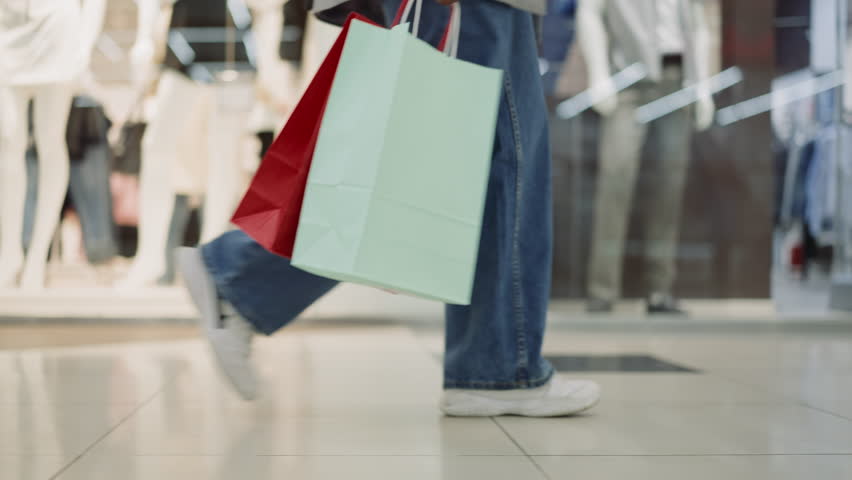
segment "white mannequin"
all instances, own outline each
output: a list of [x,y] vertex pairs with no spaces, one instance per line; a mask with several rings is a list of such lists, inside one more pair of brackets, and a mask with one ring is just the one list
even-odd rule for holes
[[[180,149],[181,140],[187,136],[187,126],[198,128],[199,112],[205,109],[204,87],[175,72],[165,71],[160,77],[153,110],[142,143],[142,155],[139,185],[139,233],[138,250],[127,276],[120,283],[121,287],[131,288],[155,284],[167,269],[166,252],[169,229],[173,213],[175,196],[179,193],[178,184],[185,184],[182,178],[176,178],[176,164],[180,163],[181,156]],[[158,67],[155,62],[157,51],[165,48],[172,11],[172,2],[168,0],[137,0],[138,16],[136,40],[131,52],[133,83],[144,92],[155,78]],[[185,168],[183,177],[197,172],[189,172]]]
[[[612,115],[617,106],[616,88],[613,82],[609,52],[610,41],[604,18],[604,13],[607,0],[581,0],[577,11],[578,33],[581,48],[587,64],[590,89],[599,100],[594,107],[597,112],[604,116]],[[693,39],[696,53],[699,57],[695,61],[699,81],[708,79],[711,59],[709,35],[704,8],[699,2],[690,2],[694,25]],[[699,89],[695,112],[696,128],[703,131],[713,124],[715,112],[715,106],[709,89],[703,86]]]
[[[102,28],[107,0],[85,0],[81,3],[65,0],[35,0],[26,3],[24,17],[11,6],[0,7],[0,58],[4,58],[0,67],[0,108],[7,112],[0,128],[0,287],[13,285],[20,273],[20,287],[37,289],[44,286],[48,250],[57,225],[69,178],[69,162],[65,135],[75,82],[88,67],[93,48]],[[30,100],[34,102],[34,133],[39,156],[38,194],[32,241],[25,259],[21,241],[26,190],[25,154],[28,128],[27,113]],[[33,43],[39,43],[40,57],[31,58]]]
[[[677,272],[676,264],[682,202],[690,156],[690,110],[679,110],[656,120],[653,125],[641,123],[636,117],[636,110],[645,103],[659,99],[693,83],[698,85],[694,119],[697,129],[706,129],[713,123],[715,109],[710,91],[706,85],[711,57],[704,7],[700,0],[581,0],[578,12],[578,35],[588,67],[590,88],[595,108],[602,116],[598,161],[598,174],[588,273],[588,311],[594,313],[611,312],[621,293],[622,276],[631,200],[634,196],[644,146],[650,139],[655,142],[655,157],[649,172],[661,171],[653,191],[645,195],[641,212],[648,313],[683,314],[672,294]],[[645,80],[617,94],[612,77],[615,71],[637,63],[643,65],[649,74]]]
[[[246,187],[243,169],[244,139],[262,129],[277,131],[283,125],[284,117],[293,107],[295,90],[293,80],[295,73],[289,64],[280,58],[279,49],[284,24],[283,11],[284,0],[245,0],[252,13],[251,30],[256,50],[257,74],[254,89],[256,98],[251,113],[247,116],[243,112],[233,111],[213,116],[211,128],[218,132],[233,132],[230,136],[216,135],[211,136],[207,185],[207,192],[216,192],[216,195],[206,194],[201,240],[202,244],[211,241],[230,228],[230,219]],[[236,98],[241,87],[237,83],[232,91],[228,85],[220,86],[220,95]]]
[[[283,9],[284,0],[247,0],[247,4],[251,8],[253,17],[252,32],[256,41],[257,51],[257,85],[259,92],[259,105],[270,111],[270,115],[282,116],[289,112],[295,104],[294,91],[294,78],[296,74],[289,63],[282,60],[279,54],[279,47],[284,24]],[[280,119],[274,123],[276,128],[282,127]]]
[[[136,287],[154,284],[166,270],[167,243],[175,195],[201,193],[206,195],[201,241],[209,241],[225,231],[241,192],[241,132],[232,119],[221,115],[208,122],[211,112],[211,89],[167,69],[161,76],[154,108],[142,145],[142,166],[140,176],[139,250],[127,276],[121,283],[121,287]],[[165,44],[171,15],[172,0],[137,0],[139,12],[136,42],[131,52],[135,82],[141,87],[147,86],[156,70],[154,60],[159,47]],[[286,71],[277,59],[281,25],[281,0],[251,1],[264,7],[255,11],[253,30],[258,41],[258,77],[265,83],[267,92],[281,92],[280,72]],[[185,140],[187,127],[199,130],[199,137],[192,137],[203,143],[206,134],[210,142],[209,154],[201,155],[206,165],[186,164],[186,155],[180,154],[181,142]],[[286,97],[277,95],[274,102],[277,106],[287,103]],[[211,124],[216,131],[211,135]]]

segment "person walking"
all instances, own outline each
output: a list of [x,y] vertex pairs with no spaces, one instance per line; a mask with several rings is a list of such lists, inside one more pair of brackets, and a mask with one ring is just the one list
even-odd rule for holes
[[[544,13],[546,0],[464,0],[458,59],[505,71],[472,299],[469,306],[447,305],[445,315],[444,393],[439,407],[449,416],[561,416],[577,414],[594,406],[600,398],[600,387],[592,381],[571,380],[554,372],[553,366],[541,356],[551,284],[552,237],[551,162],[546,108],[539,71],[533,13]],[[258,378],[251,361],[251,341],[256,334],[273,334],[297,318],[305,309],[336,286],[336,282],[296,269],[284,258],[270,253],[241,231],[231,231],[198,248],[183,248],[177,253],[186,284],[201,314],[202,326],[221,371],[243,398],[250,400],[257,396]],[[420,37],[434,46],[438,44],[448,19],[451,0],[423,0]],[[401,0],[383,0],[387,18],[393,18]]]

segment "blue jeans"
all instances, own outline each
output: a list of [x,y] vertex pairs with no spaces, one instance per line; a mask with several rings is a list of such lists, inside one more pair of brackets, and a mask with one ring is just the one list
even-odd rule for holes
[[[551,284],[552,236],[551,177],[547,115],[538,68],[536,42],[531,15],[492,0],[464,0],[459,59],[504,70],[506,74],[499,115],[472,301],[471,306],[446,306],[446,342],[444,362],[444,387],[501,390],[539,387],[549,381],[554,368],[540,356]],[[270,334],[280,329],[335,286],[335,282],[292,268],[287,260],[269,253],[240,231],[228,233],[201,248],[204,258],[221,294],[262,333]],[[430,0],[424,1],[420,36],[434,45],[440,38],[450,10]],[[392,18],[400,0],[386,0],[387,18]]]

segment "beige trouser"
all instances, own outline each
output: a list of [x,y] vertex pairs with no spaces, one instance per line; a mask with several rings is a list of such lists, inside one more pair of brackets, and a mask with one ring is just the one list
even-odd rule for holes
[[624,248],[629,212],[634,193],[643,147],[647,141],[649,156],[643,166],[643,175],[652,174],[649,178],[654,187],[647,198],[642,198],[640,202],[647,284],[648,293],[669,293],[675,280],[675,266],[683,192],[690,155],[690,140],[693,121],[690,108],[682,109],[660,118],[649,124],[641,124],[634,119],[638,107],[682,88],[682,74],[681,67],[666,67],[663,80],[658,83],[640,83],[620,93],[617,111],[603,120],[599,156],[600,167],[595,206],[595,217],[588,280],[589,298],[612,301],[620,296]]

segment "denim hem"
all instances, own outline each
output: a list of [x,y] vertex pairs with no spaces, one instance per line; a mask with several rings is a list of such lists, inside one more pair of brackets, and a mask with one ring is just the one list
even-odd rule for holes
[[222,278],[224,275],[216,269],[215,263],[208,252],[206,246],[200,247],[203,260],[208,271],[211,275],[217,288],[217,292],[220,298],[230,303],[232,307],[252,325],[255,331],[262,333],[268,336],[273,334],[275,330],[269,331],[261,327],[264,323],[259,321],[251,308],[245,303],[243,303],[239,296],[234,294],[227,282]]
[[522,380],[508,382],[475,380],[461,381],[445,379],[443,389],[449,389],[491,390],[506,390],[529,389],[537,388],[547,384],[551,379],[555,373],[554,369],[550,367],[545,375],[536,379]]

